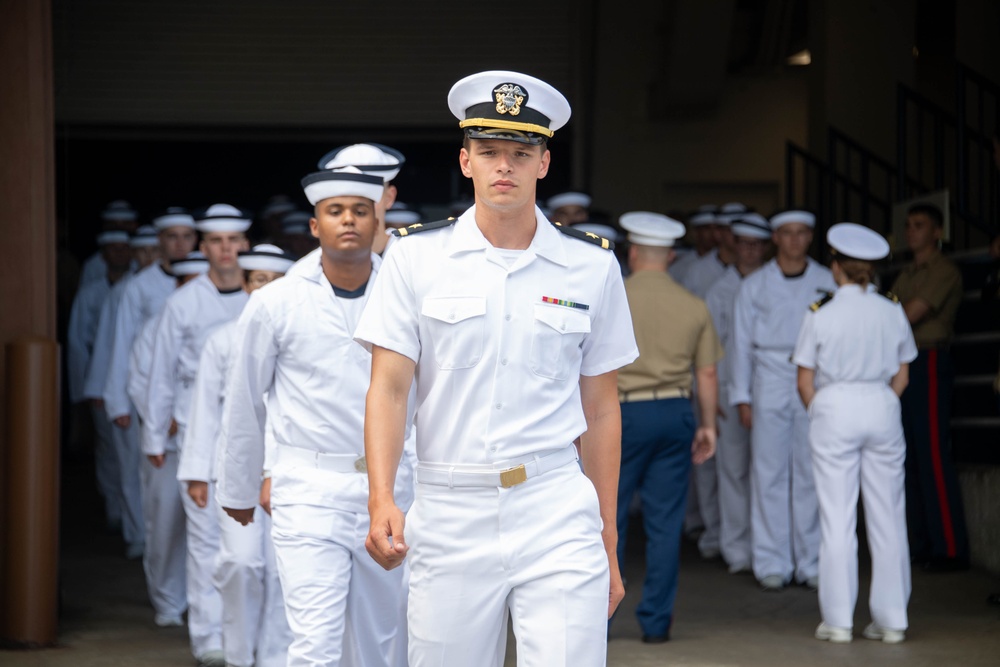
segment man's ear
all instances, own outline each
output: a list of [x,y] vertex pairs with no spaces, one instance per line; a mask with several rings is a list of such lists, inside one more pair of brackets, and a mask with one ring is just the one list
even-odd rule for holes
[[470,167],[470,156],[468,151],[464,146],[460,151],[459,160],[461,171],[466,178],[472,178],[472,175]]

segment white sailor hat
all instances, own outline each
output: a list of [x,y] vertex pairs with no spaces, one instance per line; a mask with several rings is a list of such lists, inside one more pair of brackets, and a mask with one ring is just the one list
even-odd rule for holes
[[271,197],[261,211],[261,215],[266,216],[277,215],[284,214],[295,209],[295,205],[288,196],[279,194]]
[[421,216],[417,211],[411,210],[404,204],[397,202],[385,213],[385,224],[391,226],[405,226],[421,222]]
[[99,233],[96,240],[98,246],[103,246],[116,243],[123,244],[130,244],[130,237],[128,233],[124,231],[119,231],[107,231]]
[[215,233],[244,232],[252,225],[250,215],[238,208],[228,204],[220,203],[214,204],[203,211],[195,220],[195,228],[201,233]]
[[598,223],[585,222],[572,225],[572,229],[583,232],[589,232],[610,240],[616,243],[620,242],[621,238],[621,233],[612,226]]
[[174,275],[179,276],[183,276],[196,275],[204,273],[208,270],[209,266],[208,259],[200,252],[194,251],[187,254],[184,259],[176,260],[171,263],[171,270]]
[[723,205],[719,210],[716,216],[715,224],[724,225],[731,225],[733,221],[747,213],[748,209],[744,204],[736,202],[731,202]]
[[194,218],[182,207],[169,207],[165,212],[153,219],[153,226],[159,231],[172,227],[195,228]]
[[115,200],[108,204],[101,216],[104,221],[134,221],[137,217],[137,213],[133,210],[128,202],[123,200]]
[[698,207],[697,211],[689,217],[688,222],[694,226],[702,226],[716,223],[716,218],[719,211],[718,207],[712,204],[705,204]]
[[571,115],[571,108],[565,97],[551,85],[532,76],[510,71],[485,71],[465,77],[453,85],[448,96],[448,105],[468,137],[475,139],[501,139],[536,145],[542,144],[567,123]]
[[757,213],[750,212],[742,215],[731,222],[731,230],[734,235],[744,237],[762,239],[771,239],[771,229],[767,219],[763,216]]
[[338,147],[329,152],[320,159],[318,166],[320,170],[339,170],[345,167],[355,167],[363,173],[382,177],[385,183],[389,183],[397,176],[400,169],[405,162],[405,158],[399,151],[383,145],[374,143],[363,143]]
[[683,224],[665,215],[646,211],[635,211],[623,214],[619,219],[620,226],[628,232],[628,241],[634,244],[640,245],[662,247],[672,247],[675,241],[683,237],[686,231]]
[[255,246],[249,251],[239,251],[238,256],[238,264],[245,271],[268,271],[285,274],[295,261],[293,257],[285,252],[280,248],[271,244],[260,244]]
[[811,228],[815,226],[815,215],[809,211],[801,210],[790,210],[778,213],[771,217],[770,222],[772,230],[776,230],[783,225],[791,223],[799,223],[804,224]]
[[827,240],[835,255],[850,259],[855,259],[867,261],[875,261],[885,258],[890,253],[890,247],[886,239],[872,229],[855,223],[845,222],[833,225],[827,232]]
[[555,210],[564,206],[580,206],[586,208],[590,206],[592,202],[591,197],[584,193],[576,192],[568,192],[559,194],[553,196],[547,200],[546,205],[549,210]]
[[334,171],[329,170],[317,172],[308,175],[300,180],[309,203],[314,205],[330,197],[351,196],[362,197],[377,202],[381,199],[384,189],[384,181],[383,176],[363,173],[358,167],[348,166]]
[[153,225],[144,225],[139,227],[129,241],[131,247],[150,247],[159,245],[158,231]]
[[309,224],[312,217],[311,213],[296,210],[286,213],[281,220],[282,230],[285,235],[309,235],[310,231]]

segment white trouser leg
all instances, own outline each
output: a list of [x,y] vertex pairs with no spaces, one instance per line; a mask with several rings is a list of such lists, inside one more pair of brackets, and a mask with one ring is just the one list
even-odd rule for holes
[[483,488],[452,489],[418,483],[416,500],[407,519],[407,539],[410,544],[409,651],[410,667],[455,667],[503,665],[506,619],[509,608],[518,647],[518,664],[522,667],[605,666],[606,657],[608,566],[600,532],[602,527],[595,489],[574,462],[509,489]]
[[791,456],[791,425],[788,416],[788,389],[766,385],[758,381],[754,387],[752,402],[751,455],[751,534],[754,575],[759,580],[772,575],[779,575],[787,582],[791,580],[794,568],[791,551],[791,496],[790,492]]
[[818,576],[819,566],[820,525],[818,503],[813,475],[813,468],[809,442],[809,418],[796,392],[790,408],[791,418],[791,502],[792,524],[792,556],[794,564],[794,579],[803,584],[810,578]]
[[717,460],[713,457],[702,463],[692,466],[692,473],[696,479],[699,511],[704,525],[704,531],[700,537],[698,543],[699,550],[703,556],[717,555],[720,549],[720,528],[721,522],[718,491]]
[[189,496],[185,482],[177,482],[175,486],[181,497],[186,517],[187,537],[187,563],[188,631],[193,655],[198,659],[210,651],[222,650],[222,604],[221,597],[213,582],[213,574],[219,547],[219,524],[215,508],[214,484],[209,484],[208,505],[200,509]]
[[724,394],[720,391],[720,404],[725,406],[726,416],[719,419],[719,429],[716,456],[716,464],[720,513],[720,550],[726,563],[732,567],[749,567],[751,563],[750,490],[750,432],[740,424],[737,409],[729,406]]
[[157,614],[170,617],[180,616],[187,607],[186,584],[186,531],[184,511],[177,490],[177,474],[179,459],[176,451],[166,452],[164,466],[155,468],[144,455],[140,461],[140,481],[142,485],[143,512],[145,517],[146,545],[143,558],[143,563],[150,600]]
[[226,514],[216,502],[210,509],[215,511],[219,527],[219,548],[215,564],[213,581],[222,599],[222,639],[226,663],[238,667],[251,667],[254,663],[254,653],[261,624],[265,591],[265,560],[263,534],[265,529],[260,517],[266,514],[258,507],[255,511],[253,521],[244,527]]
[[115,449],[111,441],[112,435],[112,426],[108,419],[103,407],[98,407],[91,403],[91,413],[93,425],[95,432],[94,449],[95,463],[95,474],[99,491],[104,500],[106,520],[109,526],[120,523],[122,519],[122,496],[120,467]]
[[138,418],[137,414],[133,408],[130,417],[130,425],[126,430],[110,423],[111,442],[116,454],[119,465],[121,497],[122,501],[122,532],[125,542],[130,545],[142,545],[145,541],[145,524],[143,514],[140,475],[141,460],[145,458],[140,450]]
[[262,527],[262,549],[265,561],[264,578],[264,597],[260,628],[258,634],[255,667],[285,667],[292,637],[286,615],[283,594],[281,587],[272,538],[272,523],[271,516],[258,507],[253,521]]

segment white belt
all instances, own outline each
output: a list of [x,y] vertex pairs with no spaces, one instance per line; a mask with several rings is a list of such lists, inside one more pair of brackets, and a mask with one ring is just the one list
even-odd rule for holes
[[438,464],[419,463],[416,470],[416,479],[417,483],[451,487],[495,487],[510,488],[578,459],[576,447],[571,445],[554,453],[543,456],[535,456],[522,462],[507,461],[487,466]]
[[279,462],[293,461],[324,470],[346,473],[365,473],[367,469],[366,460],[364,456],[359,457],[355,454],[331,454],[290,446],[279,446],[278,451],[278,458]]

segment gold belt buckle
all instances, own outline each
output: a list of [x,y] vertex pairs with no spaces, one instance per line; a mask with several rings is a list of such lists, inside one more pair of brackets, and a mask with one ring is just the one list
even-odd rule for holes
[[355,470],[359,473],[363,473],[367,471],[366,457],[363,456],[355,460],[354,465]]
[[527,481],[527,478],[525,466],[522,464],[515,467],[504,470],[500,472],[500,476],[501,486],[504,488],[510,488]]

